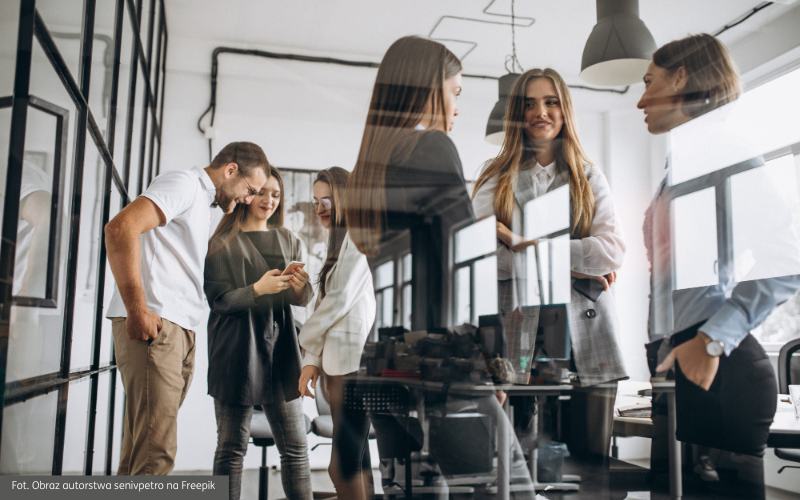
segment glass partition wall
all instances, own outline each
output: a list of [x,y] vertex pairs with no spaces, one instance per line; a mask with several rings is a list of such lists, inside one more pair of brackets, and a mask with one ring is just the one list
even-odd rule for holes
[[163,0],[16,0],[0,4],[0,56],[7,71],[0,72],[0,188],[3,234],[0,262],[0,474],[112,474],[121,438],[124,397],[116,371],[110,323],[102,317],[111,296],[113,281],[105,253],[103,230],[106,222],[141,192],[159,172],[164,84],[168,36]]

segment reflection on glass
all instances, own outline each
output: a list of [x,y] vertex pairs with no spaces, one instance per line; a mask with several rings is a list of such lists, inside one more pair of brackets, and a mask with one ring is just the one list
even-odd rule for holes
[[[30,161],[24,161],[21,187],[14,275],[13,295],[18,296],[41,298],[46,298],[47,267],[49,251],[50,222],[52,202],[52,177],[39,166]],[[54,125],[48,130],[55,130]]]
[[456,318],[456,324],[458,325],[471,322],[471,307],[470,284],[470,267],[462,267],[457,270],[455,278]]
[[672,131],[673,184],[678,184],[685,181],[781,148],[797,141],[800,136],[800,95],[797,91],[800,86],[800,69],[790,73],[747,92],[734,102],[682,125]]
[[80,69],[80,57],[84,4],[83,0],[36,0],[36,8],[53,38],[75,81],[79,81]]
[[470,225],[458,231],[455,237],[455,262],[460,263],[484,255],[495,252],[497,246],[496,239],[496,218],[492,216]]
[[539,240],[536,245],[527,246],[523,258],[516,257],[516,274],[520,283],[517,287],[521,292],[520,303],[525,306],[537,306],[547,304],[562,304],[571,302],[571,291],[569,234],[556,235],[570,230],[570,198],[569,185],[565,185],[526,202],[524,209],[524,239],[529,240]]
[[497,260],[495,256],[491,256],[480,260],[475,263],[475,318],[482,316],[498,313],[497,278]]
[[408,284],[403,287],[403,302],[402,325],[403,327],[411,331],[412,305],[412,285]]
[[404,255],[402,259],[402,279],[404,282],[408,282],[412,280],[412,253],[407,253],[409,254]]
[[569,185],[565,185],[531,200],[525,204],[524,213],[524,237],[528,240],[542,238],[570,227],[570,196]]
[[[15,66],[19,19],[20,2],[8,1],[0,2],[0,67],[7,68],[12,68]],[[13,89],[14,71],[0,71],[0,96],[9,96],[13,94]],[[5,157],[7,160],[7,153]]]
[[58,391],[46,395],[37,397],[21,403],[17,403],[3,408],[3,417],[2,436],[0,440],[0,474],[5,475],[34,474],[50,474],[52,469],[55,428],[55,421],[58,397]]
[[674,211],[674,235],[676,286],[677,290],[718,284],[718,256],[716,210],[716,198],[714,188],[709,188],[675,199],[673,203]]
[[394,285],[394,261],[389,261],[377,267],[375,271],[375,288],[380,289]]
[[733,227],[734,281],[752,280],[796,274],[800,274],[800,259],[794,249],[800,249],[800,194],[798,190],[798,170],[792,155],[786,155],[769,162],[763,167],[756,168],[731,177],[732,223]]
[[[62,474],[82,474],[86,447],[87,422],[90,384],[87,378],[83,380],[71,383],[68,391],[69,402],[67,406],[66,425],[62,470]],[[99,413],[103,413],[102,409],[98,406]]]
[[389,327],[394,326],[393,316],[394,304],[394,290],[391,288],[387,288],[382,294],[382,325],[380,326]]

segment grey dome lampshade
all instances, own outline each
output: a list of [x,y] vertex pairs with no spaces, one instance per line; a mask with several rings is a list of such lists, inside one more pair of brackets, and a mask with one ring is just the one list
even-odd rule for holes
[[580,78],[590,84],[602,86],[612,86],[627,85],[639,82],[645,74],[653,53],[657,48],[654,38],[639,16],[639,0],[596,0],[597,12],[597,21],[586,43],[583,53]]
[[514,83],[521,74],[510,73],[499,78],[499,98],[491,112],[487,123],[485,139],[488,143],[496,145],[502,145],[504,138],[504,120],[509,96]]

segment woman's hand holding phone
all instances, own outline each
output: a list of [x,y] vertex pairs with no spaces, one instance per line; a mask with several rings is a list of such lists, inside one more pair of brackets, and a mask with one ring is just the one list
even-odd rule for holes
[[291,275],[281,275],[281,270],[275,269],[267,272],[254,284],[254,293],[256,297],[263,295],[278,293],[289,288],[291,286],[290,282],[294,277]]

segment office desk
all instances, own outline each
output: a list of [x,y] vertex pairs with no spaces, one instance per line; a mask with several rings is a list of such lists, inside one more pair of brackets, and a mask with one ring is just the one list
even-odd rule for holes
[[800,449],[800,419],[795,418],[794,410],[791,404],[780,400],[786,399],[789,395],[779,395],[779,401],[772,425],[770,427],[770,433],[767,446],[771,448],[789,448]]
[[[489,396],[493,397],[498,390],[504,391],[508,394],[535,396],[550,396],[559,395],[572,389],[572,385],[533,385],[529,386],[515,385],[497,385],[485,384],[477,385],[468,383],[454,382],[449,385],[448,393],[464,396],[481,397]],[[511,460],[509,452],[510,444],[509,439],[513,432],[508,419],[499,419],[497,433],[498,464],[497,469],[497,487],[498,499],[507,500],[510,496],[510,478]],[[411,379],[389,378],[365,376],[354,376],[348,379],[348,383],[361,386],[379,387],[394,384],[398,384],[413,390],[422,392],[427,391],[441,392],[444,387],[444,383]],[[536,482],[536,450],[532,459],[532,476],[535,489],[542,489],[548,484],[540,484]],[[566,485],[571,489],[577,489],[577,485]],[[406,491],[406,497],[411,498],[411,491]],[[504,408],[508,412],[508,399]]]

